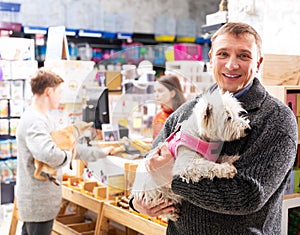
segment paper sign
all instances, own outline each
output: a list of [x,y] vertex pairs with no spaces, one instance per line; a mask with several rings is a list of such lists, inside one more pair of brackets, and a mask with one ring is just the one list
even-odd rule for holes
[[65,26],[57,26],[48,28],[47,43],[46,55],[45,60],[60,60],[62,59],[69,60],[69,55],[67,39],[65,31]]

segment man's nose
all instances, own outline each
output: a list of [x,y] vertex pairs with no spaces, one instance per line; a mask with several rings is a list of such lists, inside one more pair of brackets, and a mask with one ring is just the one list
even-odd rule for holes
[[229,58],[225,66],[226,66],[226,68],[230,70],[237,69],[239,68],[239,66],[238,62],[236,58],[230,57],[232,58]]

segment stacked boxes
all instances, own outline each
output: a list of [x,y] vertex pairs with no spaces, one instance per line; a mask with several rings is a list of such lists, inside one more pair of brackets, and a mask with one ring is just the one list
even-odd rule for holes
[[[298,149],[295,163],[294,164],[294,168],[290,174],[285,192],[285,194],[298,193],[300,193],[300,147],[298,144]],[[291,110],[292,110],[295,115],[297,119],[298,125],[300,127],[300,94],[299,90],[295,90],[291,89],[286,91],[286,103]],[[298,130],[298,138],[300,138],[300,129],[299,127]]]
[[[295,189],[296,185],[295,187],[295,180],[294,182],[295,176],[295,170],[292,170],[290,173],[287,184],[284,194],[290,194],[294,193]],[[297,171],[297,178],[299,175],[300,176],[300,171]],[[298,178],[298,182],[299,180],[300,177]],[[299,186],[297,189],[298,191]],[[299,184],[299,182],[297,183]]]
[[[300,92],[295,90],[288,90],[286,96],[286,103],[291,109],[295,115],[297,119],[298,125],[299,127],[300,125]],[[300,128],[298,128],[298,138],[300,138]]]
[[295,191],[290,193],[300,193],[300,168],[296,167],[294,167],[293,171],[292,169],[293,174],[290,174],[294,176],[293,179],[291,175],[291,182],[295,182],[293,183],[294,185],[293,190]]

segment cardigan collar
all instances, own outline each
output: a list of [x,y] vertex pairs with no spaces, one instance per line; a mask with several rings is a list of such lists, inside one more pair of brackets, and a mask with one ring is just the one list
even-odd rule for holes
[[[248,111],[258,108],[261,106],[266,97],[267,92],[261,83],[258,78],[254,78],[253,83],[249,90],[249,91],[246,92],[241,96],[237,98],[242,104],[244,109],[245,109]],[[217,89],[217,84],[215,84],[209,89],[212,91],[216,89]]]

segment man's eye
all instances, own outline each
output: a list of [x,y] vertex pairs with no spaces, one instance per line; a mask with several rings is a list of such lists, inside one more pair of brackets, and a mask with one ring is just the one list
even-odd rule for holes
[[222,57],[225,57],[229,54],[225,52],[224,52],[220,52],[218,55]]
[[246,54],[241,54],[239,57],[242,59],[246,59],[251,58]]

